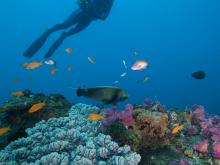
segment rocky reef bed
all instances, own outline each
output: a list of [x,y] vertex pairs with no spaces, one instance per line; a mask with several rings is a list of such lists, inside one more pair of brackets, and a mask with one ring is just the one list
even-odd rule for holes
[[140,164],[147,165],[216,165],[220,165],[220,120],[219,116],[211,116],[206,113],[204,107],[200,105],[194,105],[191,109],[187,108],[183,111],[176,109],[169,110],[158,101],[146,100],[144,105],[128,105],[122,110],[109,109],[104,124],[107,126],[105,130],[111,137],[121,145],[125,144],[129,144],[133,150],[141,154],[142,159]]
[[[58,94],[52,94],[48,96],[44,94],[40,93],[32,93],[31,91],[27,90],[26,91],[22,91],[22,96],[16,96],[5,102],[0,105],[0,128],[6,127],[10,127],[11,131],[8,133],[0,137],[0,150],[10,142],[17,139],[17,138],[26,136],[26,134],[25,129],[33,127],[36,123],[42,120],[47,120],[52,117],[59,117],[66,116],[68,115],[68,111],[71,107],[71,103],[66,100],[62,95]],[[31,107],[33,105],[40,102],[45,102],[45,106],[40,110],[34,113],[28,113],[28,111]]]
[[[211,116],[206,113],[204,107],[200,105],[195,105],[191,108],[186,108],[182,111],[175,109],[168,109],[158,101],[150,100],[145,100],[144,105],[127,105],[122,110],[115,107],[108,109],[100,108],[83,104],[75,104],[68,112],[68,116],[50,119],[41,121],[32,128],[26,129],[27,137],[19,139],[10,143],[4,150],[0,151],[0,164],[20,164],[24,165],[29,164],[52,164],[75,165],[79,164],[86,165],[134,165],[138,164],[143,165],[220,165],[220,120],[219,116]],[[94,120],[88,119],[89,114],[99,114],[105,117],[101,120]]]

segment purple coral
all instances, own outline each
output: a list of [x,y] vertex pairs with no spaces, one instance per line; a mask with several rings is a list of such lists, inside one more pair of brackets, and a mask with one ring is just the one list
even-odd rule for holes
[[205,120],[205,110],[204,106],[200,105],[194,105],[193,108],[193,113],[192,120],[193,124],[200,124],[198,123]]
[[178,160],[172,161],[171,160],[170,165],[192,165],[192,163],[191,162],[187,160],[181,159],[182,160]]
[[116,109],[112,108],[113,109],[109,109],[108,108],[107,113],[104,120],[103,119],[103,123],[105,126],[109,126],[113,124],[117,119],[117,113],[118,113]]
[[206,138],[211,138],[213,142],[220,142],[220,125],[216,125],[212,124],[211,120],[207,120],[205,121],[200,123],[201,131],[201,135]]
[[134,120],[133,117],[132,110],[133,112],[133,106],[129,104],[127,106],[126,104],[125,110],[118,113],[118,118],[120,121],[124,126],[128,126],[132,125]]
[[195,126],[194,126],[191,125],[187,127],[186,133],[189,135],[196,135],[197,134],[197,130]]
[[119,120],[124,126],[128,126],[132,125],[134,120],[133,117],[133,106],[131,104],[127,104],[124,109],[123,111],[117,111],[115,108],[111,109],[108,110],[104,120],[103,119],[103,124],[106,126],[110,126],[112,124],[117,120]]

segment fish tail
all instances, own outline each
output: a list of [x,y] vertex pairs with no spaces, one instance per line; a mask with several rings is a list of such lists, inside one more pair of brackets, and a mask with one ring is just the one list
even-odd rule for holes
[[86,89],[80,88],[78,88],[76,92],[77,96],[84,96],[86,93]]

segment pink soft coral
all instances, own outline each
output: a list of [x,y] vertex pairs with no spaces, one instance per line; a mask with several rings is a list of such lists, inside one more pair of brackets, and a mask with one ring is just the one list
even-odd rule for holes
[[220,143],[213,143],[212,149],[212,153],[213,157],[218,158],[219,160],[220,156]]
[[116,109],[112,108],[114,109],[109,109],[108,108],[107,113],[104,120],[103,119],[103,123],[105,126],[109,126],[113,124],[117,119],[117,113]]
[[125,110],[118,113],[118,117],[119,121],[125,126],[129,126],[132,125],[134,120],[133,121],[133,116],[132,112],[133,110],[133,106],[131,105],[126,105]]
[[208,147],[209,143],[207,139],[206,140],[199,142],[193,145],[193,149],[201,153],[208,153]]
[[118,120],[125,126],[129,126],[133,124],[133,116],[132,112],[133,110],[133,106],[129,104],[128,104],[124,107],[126,108],[122,111],[119,111],[114,108],[108,110],[104,120],[103,119],[103,124],[106,126],[112,125],[116,120]]

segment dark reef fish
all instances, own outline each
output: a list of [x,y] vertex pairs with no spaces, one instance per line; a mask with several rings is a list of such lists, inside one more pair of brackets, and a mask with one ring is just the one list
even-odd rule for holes
[[109,86],[96,86],[98,87],[90,88],[78,88],[76,92],[77,96],[82,96],[93,99],[95,100],[104,102],[106,104],[112,104],[114,105],[121,101],[123,101],[127,99],[128,97],[128,95],[121,89],[117,87]]
[[192,77],[196,79],[200,79],[200,80],[205,78],[206,77],[206,73],[204,71],[200,70],[199,71],[193,72],[191,75]]

